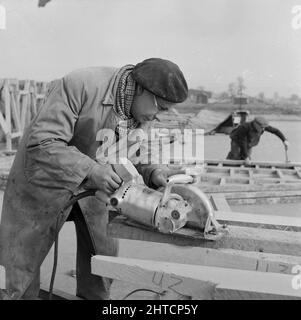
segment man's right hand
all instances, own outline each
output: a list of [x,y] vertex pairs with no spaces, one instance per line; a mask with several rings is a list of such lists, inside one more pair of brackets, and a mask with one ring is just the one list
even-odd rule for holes
[[288,151],[288,148],[290,144],[288,140],[285,140],[283,143],[286,151],[287,149]]
[[251,160],[248,156],[245,160],[245,164],[248,165],[250,164]]
[[104,165],[98,164],[93,167],[93,168],[88,176],[88,181],[87,185],[89,189],[97,189],[100,193],[104,195],[101,200],[105,200],[106,196],[108,197],[114,193],[119,187],[122,182],[121,178],[114,172],[111,165],[108,164]]

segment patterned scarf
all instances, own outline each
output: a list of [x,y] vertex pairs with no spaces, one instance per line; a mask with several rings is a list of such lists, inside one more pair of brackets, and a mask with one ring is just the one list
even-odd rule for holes
[[114,108],[115,112],[119,115],[122,120],[118,125],[115,132],[119,135],[128,134],[129,130],[137,128],[140,123],[134,119],[130,111],[132,104],[135,92],[136,83],[132,77],[131,73],[134,67],[133,65],[126,65],[120,69],[121,75],[118,85],[117,89],[116,102]]

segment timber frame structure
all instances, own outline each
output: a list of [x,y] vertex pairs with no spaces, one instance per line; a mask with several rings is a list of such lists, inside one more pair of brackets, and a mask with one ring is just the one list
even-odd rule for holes
[[[216,217],[219,222],[227,224],[229,231],[224,237],[216,241],[212,241],[180,237],[176,235],[166,235],[140,226],[121,216],[114,216],[109,222],[107,231],[108,235],[114,238],[165,243],[179,246],[178,251],[194,247],[194,253],[198,254],[197,265],[169,262],[115,257],[97,256],[92,257],[92,273],[122,281],[126,281],[137,286],[158,291],[160,299],[301,299],[300,279],[301,275],[301,218],[288,218],[276,216],[239,213],[228,211],[216,210]],[[187,228],[186,233],[191,236],[196,236],[195,232]],[[215,205],[219,206],[222,202],[218,201]]]
[[177,246],[179,252],[190,247],[198,257],[194,265],[180,263],[118,257],[92,256],[92,273],[134,284],[139,288],[147,288],[158,292],[154,299],[294,299],[301,299],[301,217],[285,217],[285,213],[281,216],[232,212],[230,205],[240,204],[301,203],[301,182],[300,175],[301,163],[266,163],[260,162],[246,165],[241,161],[227,161],[207,160],[198,186],[209,195],[215,211],[216,219],[222,224],[227,224],[228,232],[221,239],[214,241],[197,239],[197,232],[183,227],[186,239],[175,234],[169,235],[160,233],[137,224],[124,217],[112,213],[107,229],[109,237],[124,239],[172,244]]
[[5,136],[6,148],[8,152],[12,151],[12,144],[14,139],[20,138],[23,134],[24,130],[36,114],[45,96],[47,89],[47,82],[37,82],[33,80],[2,79],[0,80],[0,128]]

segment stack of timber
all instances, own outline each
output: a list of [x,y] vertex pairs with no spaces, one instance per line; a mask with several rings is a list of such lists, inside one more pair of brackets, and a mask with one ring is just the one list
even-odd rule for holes
[[229,205],[244,204],[290,202],[301,202],[301,184],[300,176],[301,164],[293,163],[254,163],[247,165],[241,161],[227,161],[207,160],[199,179],[199,187],[207,193],[215,210],[215,216],[220,224],[227,225],[228,231],[224,236],[215,241],[201,239],[196,229],[183,228],[180,234],[163,234],[141,225],[121,216],[111,215],[107,229],[108,236],[114,238],[170,244],[177,254],[191,250],[198,258],[191,264],[185,264],[180,261],[167,261],[161,256],[162,261],[120,257],[94,256],[91,261],[92,273],[127,283],[136,289],[147,288],[157,292],[153,299],[301,299],[301,217],[287,216],[285,211],[281,215],[253,214],[242,212],[232,212]]
[[[192,250],[197,256],[197,264],[192,265],[167,261],[158,261],[129,258],[98,256],[92,257],[92,273],[128,283],[140,288],[146,288],[161,292],[161,299],[272,299],[301,299],[301,218],[281,218],[277,216],[264,216],[216,210],[215,214],[218,221],[228,225],[228,232],[221,238],[215,241],[198,239],[195,231],[184,227],[186,234],[191,236],[184,238],[176,234],[163,234],[135,223],[122,216],[112,216],[107,228],[107,235],[114,238],[173,244],[178,250]],[[279,226],[286,230],[278,230]],[[218,199],[215,204],[220,205]]]
[[36,114],[45,96],[47,88],[47,82],[38,82],[31,80],[3,79],[0,82],[0,131],[6,143],[6,151],[12,151],[12,143],[13,139],[20,138],[23,134],[24,130]]
[[286,203],[301,202],[301,163],[254,162],[250,164],[245,164],[244,161],[220,160],[205,160],[204,169],[200,176],[200,181],[198,184],[201,190],[208,194],[222,193],[229,202],[230,205],[259,204]]

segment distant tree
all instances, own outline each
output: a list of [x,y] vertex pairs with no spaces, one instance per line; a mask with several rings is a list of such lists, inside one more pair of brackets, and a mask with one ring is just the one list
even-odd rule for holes
[[258,98],[261,100],[265,100],[265,96],[264,92],[260,92],[258,95]]
[[228,85],[228,89],[229,95],[230,97],[234,97],[236,93],[236,85],[235,83],[231,83]]
[[218,99],[222,100],[226,100],[229,99],[229,95],[228,92],[221,92],[218,96],[217,95]]
[[198,86],[197,89],[198,90],[204,91],[204,89],[205,91],[204,86]]
[[246,86],[245,86],[243,77],[238,77],[237,80],[237,95],[241,95],[239,96],[243,95],[243,92],[246,88]]
[[292,94],[290,98],[288,98],[292,101],[299,101],[300,98],[299,97],[297,94]]
[[277,102],[279,101],[279,96],[278,92],[274,92],[273,99],[276,103]]

